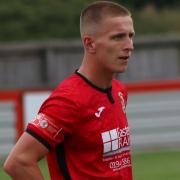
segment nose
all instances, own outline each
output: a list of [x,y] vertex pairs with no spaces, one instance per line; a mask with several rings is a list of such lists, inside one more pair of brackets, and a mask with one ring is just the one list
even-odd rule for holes
[[125,42],[124,50],[125,49],[127,51],[133,51],[134,47],[133,43],[133,39],[129,37],[128,37]]

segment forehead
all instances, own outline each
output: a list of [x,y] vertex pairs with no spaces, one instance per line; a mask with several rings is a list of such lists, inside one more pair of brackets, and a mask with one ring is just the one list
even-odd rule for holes
[[99,25],[102,26],[98,29],[102,32],[100,33],[120,32],[134,32],[133,20],[132,19],[130,16],[126,16],[124,17],[114,17],[108,18],[102,21],[103,22]]

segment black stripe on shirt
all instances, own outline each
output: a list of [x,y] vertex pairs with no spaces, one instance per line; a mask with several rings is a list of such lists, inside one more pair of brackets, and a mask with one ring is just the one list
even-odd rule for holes
[[33,131],[27,128],[26,131],[26,132],[35,138],[40,142],[50,151],[51,149],[51,145],[44,139],[39,135]]
[[65,157],[64,145],[63,141],[62,143],[58,144],[56,148],[56,154],[59,167],[60,168],[65,179],[66,180],[71,180],[70,173],[69,173]]

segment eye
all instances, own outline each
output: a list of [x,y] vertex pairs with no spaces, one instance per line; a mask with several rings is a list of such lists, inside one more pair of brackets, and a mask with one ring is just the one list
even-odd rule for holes
[[129,36],[131,39],[134,37],[135,33],[133,32],[134,33],[130,33]]
[[113,35],[111,38],[111,39],[116,40],[120,40],[124,38],[125,36],[125,34],[123,33],[118,33],[120,34]]

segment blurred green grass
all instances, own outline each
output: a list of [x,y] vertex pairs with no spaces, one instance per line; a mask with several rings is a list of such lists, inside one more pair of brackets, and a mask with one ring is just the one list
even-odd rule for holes
[[133,168],[134,180],[180,180],[180,151],[163,151],[159,152],[144,153],[138,154],[133,154]]
[[[134,180],[179,180],[180,178],[180,151],[160,151],[162,152],[157,152],[137,153],[133,153],[132,157],[133,163],[133,172]],[[50,180],[47,166],[45,160],[40,161],[40,166],[45,178],[45,180]],[[1,161],[0,164],[0,180],[12,180],[3,172],[2,167],[3,161]]]
[[[74,39],[80,38],[79,31],[79,16],[82,9],[86,5],[95,0],[88,0],[64,1],[54,0],[53,2],[46,0],[25,1],[21,0],[17,1],[10,1],[0,0],[0,41],[3,42],[23,41],[32,40],[38,41],[58,39],[64,39],[68,40],[73,38]],[[180,23],[178,23],[180,18],[180,7],[177,5],[176,7],[170,6],[173,2],[169,2],[169,6],[167,6],[167,0],[166,2],[161,1],[162,4],[166,4],[163,8],[158,8],[152,3],[147,1],[145,6],[137,8],[137,6],[130,6],[130,4],[137,4],[129,1],[129,2],[124,0],[124,4],[128,4],[134,20],[136,34],[137,36],[146,35],[154,35],[156,34],[161,35],[176,34],[180,35]],[[120,2],[120,0],[115,1]]]
[[139,35],[162,35],[167,34],[165,35],[179,34],[180,32],[180,23],[177,22],[180,17],[180,10],[179,8],[175,9],[166,9],[159,11],[153,8],[149,8],[145,9],[139,13],[137,12],[134,13],[135,19],[134,25],[135,25],[136,34]]

